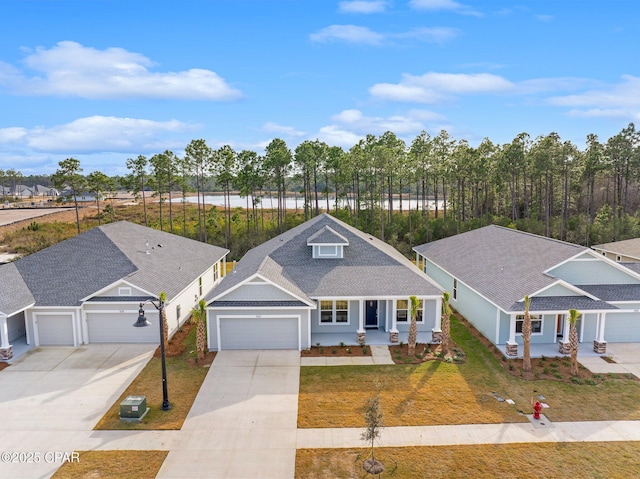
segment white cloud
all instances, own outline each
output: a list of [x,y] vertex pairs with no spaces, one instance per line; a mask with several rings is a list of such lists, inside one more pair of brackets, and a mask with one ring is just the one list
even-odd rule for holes
[[376,45],[376,46],[399,40],[414,40],[424,42],[442,44],[453,39],[460,33],[458,29],[446,27],[425,27],[397,33],[384,33],[376,32],[368,28],[354,25],[332,25],[322,29],[318,32],[310,35],[310,39],[315,42],[323,43],[332,42],[344,42],[358,44]]
[[471,7],[452,0],[410,0],[409,5],[413,8],[419,10],[442,11],[450,11],[464,15],[481,16],[483,15]]
[[261,129],[266,132],[281,135],[292,137],[297,137],[304,136],[305,132],[296,129],[296,128],[289,126],[285,126],[272,122],[267,122]]
[[323,43],[341,41],[349,43],[376,45],[382,44],[384,39],[384,35],[375,32],[367,28],[354,25],[332,25],[322,29],[318,32],[310,35],[310,39],[315,42]]
[[331,117],[332,124],[324,126],[318,132],[318,138],[330,144],[334,144],[347,148],[351,147],[368,134],[379,135],[387,131],[391,131],[408,142],[421,131],[429,129],[427,122],[439,122],[443,120],[442,116],[436,113],[425,110],[412,110],[401,115],[392,115],[387,117],[371,116],[366,116],[358,109],[349,109],[341,112]]
[[138,152],[163,150],[180,143],[175,143],[169,138],[172,134],[192,130],[193,126],[175,120],[160,122],[142,119],[108,117],[102,116],[93,116],[78,119],[66,124],[52,127],[38,127],[29,129],[21,128],[10,128],[0,129],[0,144],[4,144],[39,151],[74,154],[79,153],[110,152]]
[[99,50],[70,41],[64,41],[49,49],[41,47],[30,53],[24,60],[24,65],[39,74],[31,76],[7,64],[0,64],[0,86],[12,93],[27,95],[52,95],[98,99],[113,98],[161,98],[195,100],[235,100],[242,96],[240,91],[229,86],[224,79],[211,70],[197,68],[176,72],[154,72],[149,69],[155,64],[145,56],[119,48],[110,48]]
[[388,2],[380,0],[373,0],[369,1],[361,0],[354,0],[352,1],[342,1],[338,3],[339,12],[344,13],[371,14],[384,12],[388,4]]
[[500,76],[486,73],[476,74],[456,74],[429,72],[420,76],[405,74],[399,84],[384,83],[374,84],[369,91],[372,96],[393,101],[427,103],[435,103],[455,94],[469,94],[493,92],[504,92],[514,88],[514,84]]

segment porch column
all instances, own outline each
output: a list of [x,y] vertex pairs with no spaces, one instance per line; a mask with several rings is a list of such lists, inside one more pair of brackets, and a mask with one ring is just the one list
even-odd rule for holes
[[[432,344],[440,344],[442,341],[442,332],[441,328],[442,314],[442,297],[438,296],[436,299],[436,306],[434,327],[432,330]],[[426,311],[426,300],[424,300],[423,305],[423,317],[425,317]]]
[[7,316],[4,314],[0,314],[0,360],[10,360],[13,356],[12,347],[13,346],[9,344],[8,337]]
[[570,353],[569,331],[570,326],[568,318],[568,315],[565,314],[564,320],[563,335],[562,339],[559,343],[559,353],[565,355],[571,354]]
[[602,354],[606,354],[606,342],[604,338],[605,323],[606,315],[605,311],[598,314],[597,327],[596,334],[596,338],[593,343],[593,349],[595,353]]
[[357,334],[357,342],[361,345],[365,344],[366,338],[366,332],[364,328],[364,300],[360,298],[359,303],[358,327]]
[[[397,319],[396,315],[397,305],[397,300],[392,298],[391,310],[391,327],[389,331],[389,341],[392,343],[399,343],[399,332],[397,329]],[[387,322],[388,325],[388,319]]]
[[516,315],[512,314],[510,316],[510,322],[509,339],[506,343],[506,352],[507,356],[518,356],[518,347],[517,343],[515,339],[516,329]]

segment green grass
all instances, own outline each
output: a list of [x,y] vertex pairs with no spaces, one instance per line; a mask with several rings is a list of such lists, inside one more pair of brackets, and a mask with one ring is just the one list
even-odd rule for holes
[[[434,361],[416,365],[313,367],[301,367],[298,426],[303,428],[324,427],[362,427],[365,400],[375,393],[377,381],[382,385],[381,404],[386,426],[393,426],[523,422],[527,419],[520,413],[531,413],[530,398],[543,393],[550,408],[543,411],[551,421],[615,420],[640,419],[640,382],[622,379],[608,379],[596,385],[568,383],[548,380],[527,381],[516,377],[505,371],[499,361],[456,319],[452,318],[452,337],[467,355],[466,363],[459,364]],[[496,396],[513,399],[516,405],[496,401]]]
[[[384,463],[385,471],[380,477],[409,479],[418,478],[522,478],[596,478],[625,479],[640,476],[640,464],[637,459],[640,454],[640,442],[558,443],[452,446],[388,448],[375,448],[376,459]],[[305,479],[366,477],[362,466],[363,461],[369,457],[370,449],[301,449],[296,452],[296,478]]]

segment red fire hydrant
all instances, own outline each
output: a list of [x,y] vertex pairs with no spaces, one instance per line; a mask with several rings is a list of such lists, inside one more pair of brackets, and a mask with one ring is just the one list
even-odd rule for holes
[[542,409],[542,404],[538,401],[537,400],[533,406],[534,414],[534,416],[533,414],[534,419],[540,419],[540,412]]

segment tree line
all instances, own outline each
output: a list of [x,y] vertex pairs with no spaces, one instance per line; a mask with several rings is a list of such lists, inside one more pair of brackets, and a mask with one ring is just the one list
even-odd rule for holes
[[[578,244],[589,245],[640,236],[640,132],[631,124],[604,142],[592,133],[586,137],[586,148],[582,149],[553,132],[533,139],[526,133],[519,134],[510,143],[497,144],[486,138],[475,148],[465,140],[455,140],[444,130],[434,136],[423,131],[408,144],[389,131],[379,136],[368,135],[348,150],[317,140],[305,140],[292,150],[283,139],[273,139],[262,154],[247,150],[237,151],[227,145],[214,150],[201,139],[190,141],[181,157],[168,150],[148,157],[142,155],[125,161],[130,174],[112,179],[98,172],[82,177],[79,160],[66,159],[52,178],[57,187],[67,186],[71,192],[90,191],[98,199],[113,188],[122,187],[143,199],[145,224],[149,224],[145,207],[149,192],[153,191],[159,201],[158,227],[236,249],[240,243],[250,248],[255,238],[264,239],[323,212],[327,211],[409,253],[412,246],[492,223],[500,224]],[[197,217],[192,219],[193,231],[189,231],[187,210],[183,200],[181,214],[173,210],[179,206],[168,200],[170,191],[186,197],[195,193]],[[222,210],[205,205],[205,192],[220,191],[225,200]],[[300,197],[300,212],[286,209],[286,197],[292,194]],[[231,193],[246,198],[245,209],[231,208]],[[267,197],[273,202],[273,211],[265,206]]]

